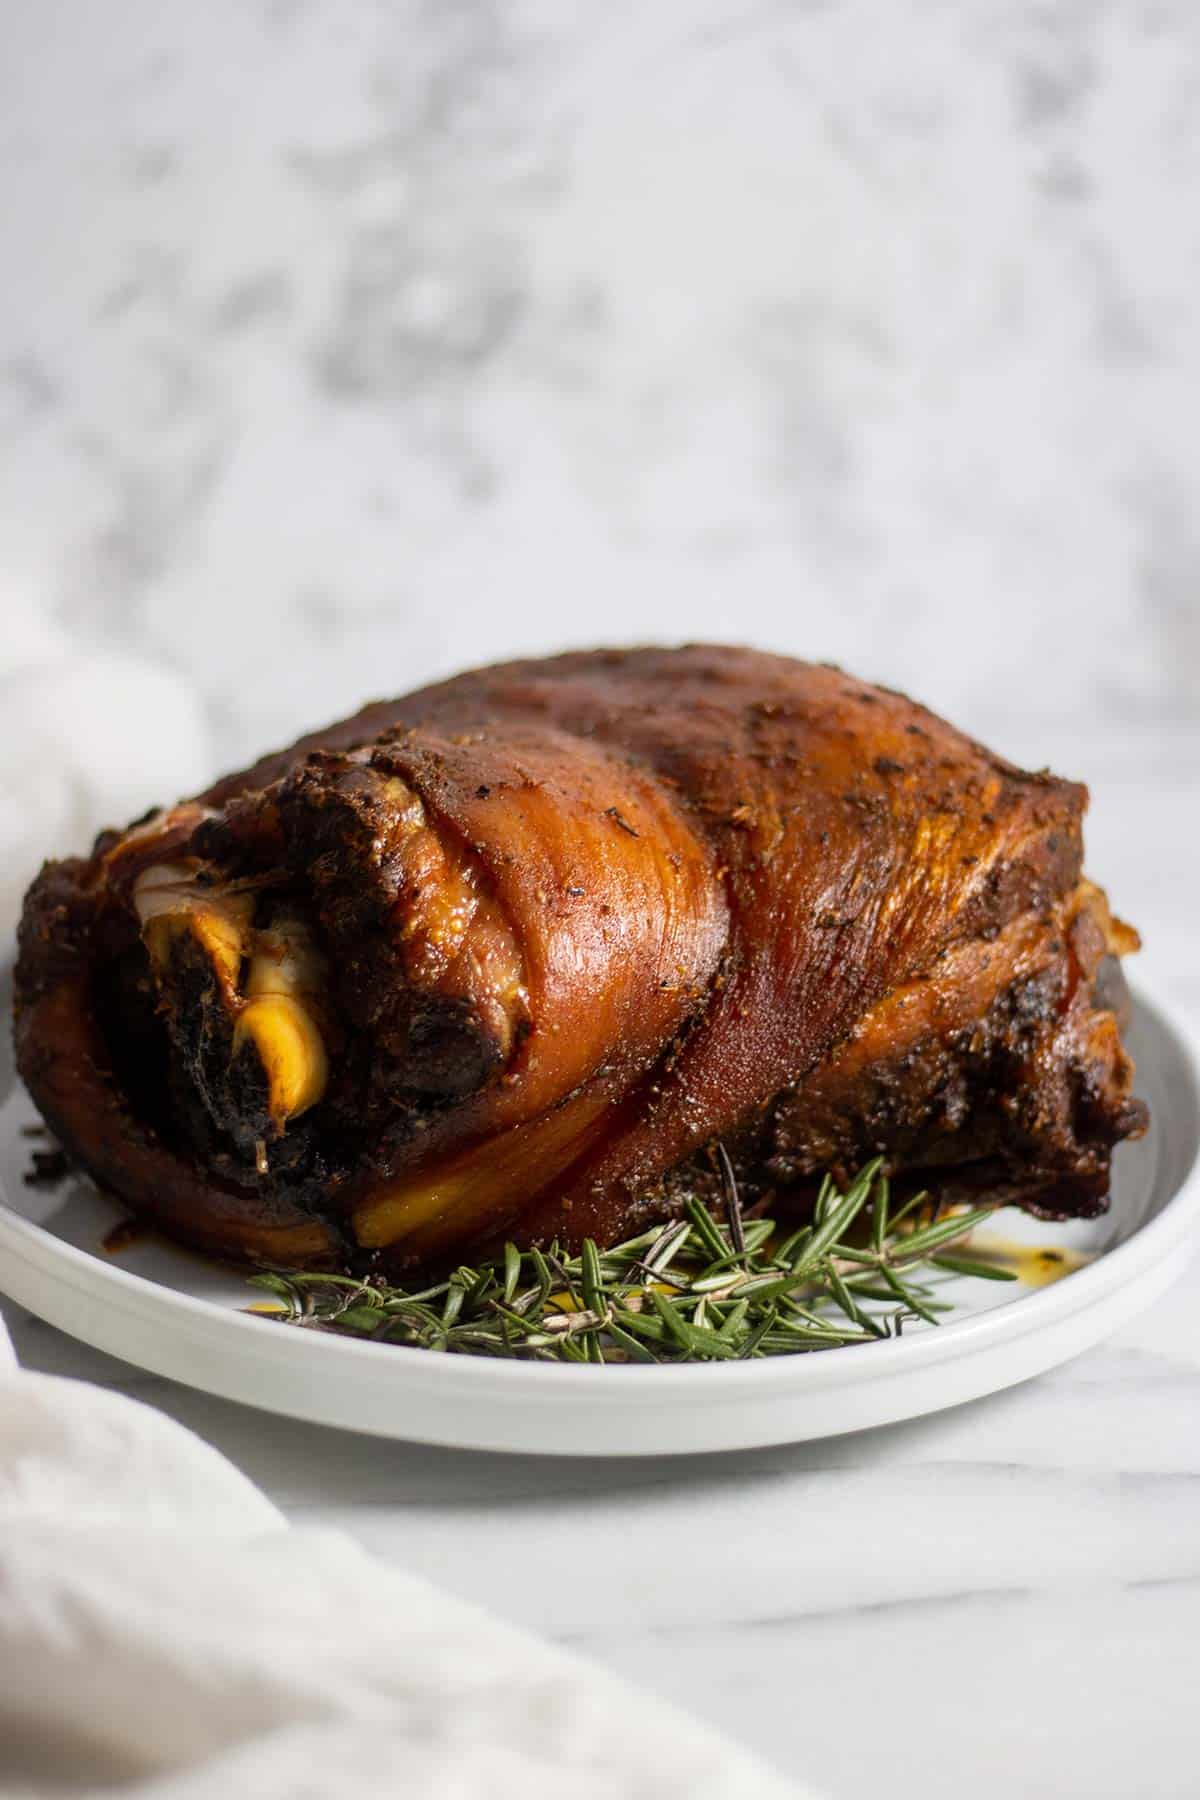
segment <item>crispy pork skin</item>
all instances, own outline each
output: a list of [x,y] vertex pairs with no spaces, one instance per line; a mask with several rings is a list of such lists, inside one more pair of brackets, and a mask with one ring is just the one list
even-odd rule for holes
[[833,669],[735,648],[696,647],[575,654],[484,669],[365,710],[40,874],[26,900],[17,973],[17,1057],[33,1097],[72,1156],[132,1208],[209,1251],[298,1266],[409,1266],[499,1240],[613,1240],[712,1185],[712,1146],[725,1143],[749,1192],[800,1205],[819,1171],[845,1172],[873,1155],[951,1194],[987,1188],[1049,1213],[1093,1213],[1105,1204],[1112,1146],[1146,1127],[1119,1032],[1116,958],[1137,943],[1082,874],[1083,787],[1007,764],[909,700]]

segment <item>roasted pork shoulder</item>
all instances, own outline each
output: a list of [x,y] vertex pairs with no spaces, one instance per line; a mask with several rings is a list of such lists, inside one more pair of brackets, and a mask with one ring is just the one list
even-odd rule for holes
[[1083,787],[1011,766],[909,700],[826,667],[724,646],[581,653],[484,669],[365,710],[124,831],[103,833],[88,857],[47,864],[26,897],[16,978],[18,1063],[34,1100],[70,1155],[131,1209],[203,1249],[281,1266],[405,1268],[500,1241],[612,1241],[716,1189],[716,1145],[724,1145],[746,1197],[802,1209],[820,1172],[843,1176],[871,1157],[950,1198],[988,1190],[1048,1214],[1093,1214],[1106,1204],[1112,1146],[1146,1128],[1120,1035],[1123,987],[1116,959],[1138,943],[1082,874]]

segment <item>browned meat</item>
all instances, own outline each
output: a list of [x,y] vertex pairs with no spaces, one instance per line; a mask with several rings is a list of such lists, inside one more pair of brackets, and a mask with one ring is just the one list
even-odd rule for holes
[[611,1241],[711,1182],[711,1146],[724,1140],[749,1191],[800,1202],[818,1170],[844,1171],[876,1154],[953,1192],[987,1185],[1046,1211],[1093,1212],[1105,1203],[1112,1145],[1146,1126],[1113,1008],[1115,956],[1137,944],[1081,873],[1082,787],[1012,767],[903,697],[820,667],[744,650],[696,647],[579,654],[489,668],[363,711],[123,834],[104,834],[89,858],[47,865],[27,896],[17,979],[18,1060],[34,1098],[71,1153],[132,1207],[204,1247],[281,1264],[418,1263],[498,1238]]

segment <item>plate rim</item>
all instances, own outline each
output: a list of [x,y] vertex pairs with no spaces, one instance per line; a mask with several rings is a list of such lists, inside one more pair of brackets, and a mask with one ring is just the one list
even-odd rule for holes
[[[339,1362],[346,1372],[395,1364],[407,1377],[398,1388],[418,1377],[435,1394],[469,1395],[478,1401],[567,1394],[630,1403],[728,1401],[744,1388],[763,1398],[785,1388],[795,1400],[871,1380],[887,1382],[945,1362],[957,1362],[987,1352],[1001,1342],[1017,1342],[1092,1309],[1166,1260],[1200,1219],[1200,1139],[1197,1132],[1186,1167],[1165,1206],[1122,1241],[1062,1281],[933,1330],[872,1344],[868,1369],[857,1347],[742,1362],[622,1366],[558,1364],[426,1352],[416,1364],[402,1355],[404,1347],[329,1334],[281,1331],[276,1322],[167,1285],[109,1262],[13,1211],[0,1188],[0,1291],[41,1318],[47,1315],[8,1280],[14,1256],[32,1280],[46,1277],[147,1324],[163,1324],[193,1340],[219,1328],[230,1345],[243,1345],[251,1360],[290,1364],[299,1374],[311,1366],[329,1376]],[[1191,1033],[1135,988],[1134,1005],[1173,1046],[1188,1081],[1194,1121],[1200,1118],[1200,1060]],[[96,1338],[60,1325],[69,1334],[96,1345]],[[1177,1259],[1181,1271],[1189,1252]]]

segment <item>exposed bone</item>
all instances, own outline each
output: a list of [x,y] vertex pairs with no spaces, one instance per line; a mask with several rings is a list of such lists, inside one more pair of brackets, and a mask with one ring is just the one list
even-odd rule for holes
[[[316,1014],[325,976],[324,962],[301,920],[280,916],[267,930],[252,930],[255,895],[203,885],[190,865],[164,863],[144,871],[134,886],[134,901],[158,986],[185,1049],[192,1054],[193,1076],[216,1122],[240,1139],[256,1122],[240,1116],[224,1070],[250,1055],[257,1066],[256,1085],[266,1090],[266,1115],[276,1136],[320,1098],[328,1080],[328,1060]],[[208,1005],[185,1018],[178,988],[182,957],[198,957],[210,980]],[[244,993],[240,975],[248,957]]]
[[235,1006],[242,959],[246,951],[254,905],[252,893],[227,893],[198,883],[193,870],[181,864],[156,864],[142,873],[134,884],[133,896],[145,943],[157,977],[161,980],[175,947],[190,937],[203,953],[227,1006]]
[[325,979],[325,963],[303,922],[291,917],[278,917],[270,929],[257,932],[246,983],[246,1000],[234,1030],[233,1058],[252,1053],[257,1056],[267,1087],[269,1116],[277,1134],[322,1097],[328,1080],[328,1059],[317,1015]]

